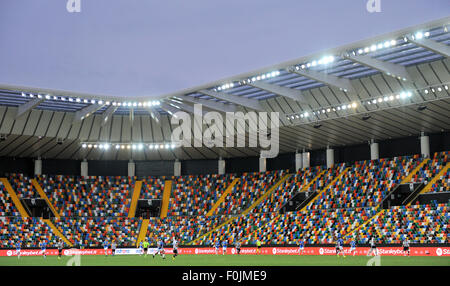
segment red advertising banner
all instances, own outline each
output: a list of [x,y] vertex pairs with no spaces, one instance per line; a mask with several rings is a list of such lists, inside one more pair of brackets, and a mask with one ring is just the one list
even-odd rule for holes
[[[410,256],[450,256],[450,247],[410,247]],[[259,253],[265,255],[300,255],[299,248],[297,247],[262,247]],[[336,255],[336,251],[334,247],[321,247],[305,247],[301,255]],[[74,255],[105,255],[104,249],[64,249],[62,254],[67,256]],[[206,254],[211,255],[216,254],[215,248],[179,248],[178,251],[179,255],[188,254],[194,255],[197,254]],[[400,256],[404,255],[403,248],[401,247],[377,247],[378,255],[385,256]],[[38,249],[21,249],[21,256],[38,256],[42,255],[42,251]],[[257,247],[245,247],[241,249],[240,255],[257,255]],[[17,256],[16,250],[0,250],[0,256]],[[357,247],[355,255],[367,255],[369,248],[367,247]],[[49,256],[54,255],[58,255],[58,250],[54,249],[48,249],[45,253]],[[226,254],[231,255],[237,254],[236,249],[234,248],[227,248]],[[352,255],[349,247],[344,247],[344,253],[347,255]],[[173,252],[172,248],[165,248],[165,254],[172,254]],[[111,249],[107,249],[108,256],[112,254]],[[222,254],[222,248],[220,248],[218,253]]]
[[[410,247],[410,256],[450,256],[450,247]],[[260,254],[267,255],[300,255],[299,247],[262,247],[260,250]],[[305,247],[301,255],[336,255],[336,251],[334,247]],[[377,247],[378,255],[385,256],[404,256],[403,247]],[[179,254],[216,254],[215,248],[179,248]],[[257,247],[246,247],[241,249],[240,255],[257,255]],[[367,255],[369,248],[367,247],[357,247],[355,255]],[[232,255],[237,253],[235,248],[227,248],[226,254]],[[344,253],[347,255],[352,255],[349,247],[344,247]],[[221,247],[217,253],[222,254],[222,249]]]
[[[63,255],[68,255],[66,256],[75,255],[103,255],[105,254],[104,249],[64,249],[63,251]],[[39,249],[22,249],[21,252],[21,256],[41,256],[43,255],[41,250]],[[0,256],[17,256],[17,254],[16,250],[0,250]],[[56,249],[48,249],[47,248],[46,253],[47,256],[51,256],[58,255],[58,250]],[[111,249],[107,249],[108,254],[112,254]]]

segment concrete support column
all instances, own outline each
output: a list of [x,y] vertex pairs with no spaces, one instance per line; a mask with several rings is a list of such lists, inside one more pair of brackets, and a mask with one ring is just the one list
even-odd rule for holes
[[34,166],[34,174],[37,175],[41,175],[42,173],[42,162],[41,158],[37,158],[39,159],[36,159],[34,163],[35,163]]
[[371,160],[378,160],[379,158],[379,144],[372,139],[370,142],[370,155]]
[[420,137],[421,155],[424,157],[430,157],[430,151],[429,136],[428,136],[423,132],[422,132]]
[[82,172],[80,172],[82,177],[87,177],[88,175],[88,163],[86,159],[85,159],[81,162],[81,166],[80,171]]
[[128,164],[128,176],[130,177],[134,177],[135,175],[135,162],[134,164],[133,160],[130,160]]
[[301,169],[302,169],[303,165],[302,158],[302,153],[295,153],[295,170],[297,171]]
[[310,167],[310,153],[305,151],[302,154],[302,165],[303,169],[305,169]]
[[176,161],[175,159],[174,166],[174,176],[181,176],[181,162],[177,159]]
[[219,158],[218,163],[218,174],[221,175],[225,174],[225,169],[226,165],[225,164],[225,160],[224,160],[221,158]]
[[264,158],[260,156],[259,161],[259,172],[266,172],[267,168],[266,162],[267,164],[266,158]]
[[327,168],[330,168],[334,166],[334,149],[333,149],[329,147],[327,147],[326,152],[326,156]]

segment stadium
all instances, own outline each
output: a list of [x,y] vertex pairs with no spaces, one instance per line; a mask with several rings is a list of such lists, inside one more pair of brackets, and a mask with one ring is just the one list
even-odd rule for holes
[[[198,266],[231,266],[370,265],[431,265],[450,266],[449,220],[450,216],[450,18],[446,17],[337,47],[331,46],[300,58],[170,93],[153,96],[112,96],[22,85],[0,82],[0,266],[43,265]],[[179,117],[189,124],[181,140],[173,140]],[[244,115],[243,119],[225,117],[230,113]],[[252,145],[251,142],[266,142],[265,146]]]

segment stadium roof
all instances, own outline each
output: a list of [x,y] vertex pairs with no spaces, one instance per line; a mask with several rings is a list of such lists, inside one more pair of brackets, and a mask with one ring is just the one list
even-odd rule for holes
[[280,153],[299,150],[358,144],[372,139],[379,140],[401,137],[427,132],[447,131],[450,126],[450,101],[448,87],[450,83],[449,61],[450,49],[450,17],[362,41],[341,47],[327,50],[287,62],[173,93],[150,98],[123,98],[0,84],[0,134],[4,134],[5,140],[0,142],[0,156],[93,159],[129,159],[148,160],[199,159],[258,155],[260,150],[256,148],[214,148],[200,147],[150,150],[83,148],[82,142],[162,144],[170,142],[171,127],[169,114],[182,110],[193,113],[193,103],[202,103],[205,109],[223,112],[238,110],[247,111],[254,110],[279,112],[282,126],[280,130]]

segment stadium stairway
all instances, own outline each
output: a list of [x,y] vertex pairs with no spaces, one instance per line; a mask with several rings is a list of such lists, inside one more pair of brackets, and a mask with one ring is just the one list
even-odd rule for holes
[[244,211],[243,210],[242,215],[246,215],[247,214],[254,208],[264,201],[272,192],[284,183],[287,179],[293,175],[294,174],[287,174],[284,176],[259,198],[248,208]]
[[322,171],[318,174],[317,175],[314,179],[301,189],[300,192],[304,192],[309,189],[309,187],[317,181],[326,171],[327,170],[324,170]]
[[56,218],[60,218],[60,215],[53,205],[50,201],[48,197],[45,193],[40,185],[37,181],[36,179],[33,179],[31,180],[32,184],[39,194],[41,198],[45,200],[47,204]]
[[188,243],[188,245],[191,245],[197,241],[205,237],[224,226],[239,218],[240,216],[248,214],[250,211],[266,199],[270,194],[287,180],[293,174],[287,174],[284,176],[259,198],[248,208],[239,215],[233,217],[227,220],[221,224],[199,237]]
[[135,217],[136,210],[137,204],[138,201],[140,196],[142,185],[143,182],[139,180],[134,182],[136,183],[135,184],[133,192],[132,199],[130,205],[128,216],[128,218],[132,218]]
[[419,165],[417,165],[409,175],[402,180],[400,184],[405,184],[411,182],[412,179],[415,174],[420,171],[420,169],[431,159],[427,158],[426,159],[422,161]]
[[145,239],[147,232],[149,224],[150,219],[143,219],[141,224],[139,233],[138,238],[136,241],[136,247],[139,247],[139,243]]
[[206,216],[208,217],[212,215],[214,212],[226,198],[231,192],[233,189],[233,188],[238,181],[240,179],[236,178],[230,183],[230,184],[225,191],[221,196],[216,202],[211,209],[207,212]]
[[363,223],[361,224],[350,232],[348,234],[344,235],[344,238],[348,238],[352,236],[354,232],[355,233],[359,231],[359,230],[370,222],[375,219],[379,216],[382,215],[385,210],[384,209],[380,209],[377,213]]
[[[31,182],[33,186],[39,194],[41,198],[45,200],[47,204],[56,218],[60,218],[61,216],[60,215],[49,199],[36,179],[32,179]],[[43,219],[44,222],[52,229],[53,233],[62,239],[65,243],[71,247],[73,247],[73,245],[63,234],[51,221],[50,219]]]
[[5,188],[9,194],[15,206],[19,212],[22,217],[30,217],[21,203],[16,193],[12,187],[10,183],[7,178],[0,178],[0,182],[5,186]]
[[[325,169],[315,176],[315,178],[302,188],[299,192],[304,192],[309,189],[309,187],[317,181],[326,171]],[[261,228],[265,227],[267,225],[271,224],[279,218],[277,217],[275,217],[267,222],[261,226]],[[255,233],[258,231],[256,230],[249,234],[249,237],[253,236],[255,234],[255,238],[256,238],[256,234]],[[279,212],[280,209],[283,208],[284,205],[283,205],[277,209],[276,212]]]
[[172,184],[173,186],[172,180],[166,180],[164,185],[164,189],[162,203],[161,209],[160,218],[164,218],[167,216],[170,199],[172,190]]
[[445,174],[450,167],[450,162],[448,162],[444,168],[442,168],[440,172],[434,176],[432,180],[415,196],[407,205],[408,206],[410,206],[412,202],[414,202],[419,195],[422,194],[429,192],[432,187],[436,182],[438,180]]
[[[431,159],[428,158],[424,160],[420,163],[420,164],[416,166],[410,174],[402,180],[400,184],[404,184],[409,183],[415,174]],[[358,231],[363,227],[379,216],[383,214],[384,210],[385,209],[380,209],[376,214],[357,227],[349,233],[343,237],[346,238],[351,237],[352,234]],[[376,207],[380,207],[382,205],[382,201],[381,203]]]
[[337,176],[322,190],[306,205],[300,210],[303,211],[305,210],[317,200],[321,195],[323,193],[336,183],[343,175],[347,173],[350,168],[351,167],[346,167],[348,168],[345,168],[343,172],[342,172]]
[[73,245],[62,233],[49,219],[43,219],[44,222],[52,229],[53,233],[63,240],[65,243],[71,247],[73,247]]

